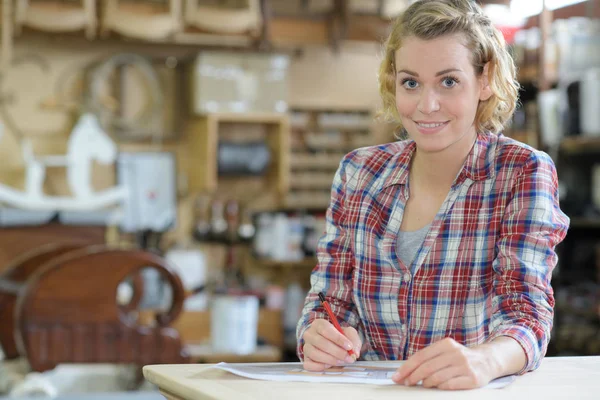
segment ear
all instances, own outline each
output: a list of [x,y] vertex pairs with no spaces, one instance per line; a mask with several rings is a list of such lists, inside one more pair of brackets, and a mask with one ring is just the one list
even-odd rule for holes
[[489,63],[490,62],[486,63],[484,67],[483,72],[479,79],[480,81],[480,95],[479,97],[480,101],[485,101],[489,99],[492,95],[493,94],[491,88],[489,84]]

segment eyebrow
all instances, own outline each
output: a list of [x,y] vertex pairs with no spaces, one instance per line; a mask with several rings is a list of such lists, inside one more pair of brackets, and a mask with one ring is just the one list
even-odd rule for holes
[[[462,70],[455,68],[450,68],[438,72],[437,71],[436,76],[444,75],[451,72],[462,72]],[[398,71],[397,70],[397,74],[401,73],[405,73],[412,76],[419,77],[419,74],[409,70],[403,69]]]

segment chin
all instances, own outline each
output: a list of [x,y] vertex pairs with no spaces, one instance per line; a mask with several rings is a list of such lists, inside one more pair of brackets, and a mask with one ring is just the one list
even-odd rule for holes
[[444,150],[453,144],[439,138],[416,138],[415,141],[418,150],[429,153],[433,153],[440,152]]
[[452,140],[444,132],[440,132],[440,134],[430,135],[424,135],[418,132],[414,133],[409,131],[408,136],[409,138],[415,141],[417,147],[420,151],[431,152],[438,152],[444,150],[452,144]]

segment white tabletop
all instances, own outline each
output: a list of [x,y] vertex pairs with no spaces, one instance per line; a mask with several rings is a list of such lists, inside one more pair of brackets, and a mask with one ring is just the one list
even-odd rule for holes
[[240,377],[224,371],[215,369],[207,369],[208,364],[162,365],[146,365],[143,370],[146,379],[174,397],[186,400],[209,399],[244,399],[277,400],[284,399],[312,400],[355,399],[360,400],[375,399],[379,400],[394,399],[499,399],[508,400],[525,399],[530,400],[541,399],[545,400],[556,399],[600,399],[600,356],[592,357],[567,357],[545,358],[538,370],[519,377],[508,387],[501,389],[481,389],[466,391],[444,391],[419,387],[405,387],[401,385],[383,386],[356,384],[317,383],[260,381]]

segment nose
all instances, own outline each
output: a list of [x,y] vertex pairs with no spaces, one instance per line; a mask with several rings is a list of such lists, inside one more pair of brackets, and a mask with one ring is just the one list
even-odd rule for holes
[[430,89],[425,89],[421,91],[418,106],[417,105],[418,111],[425,115],[428,115],[440,109],[440,105],[438,100],[437,95],[434,90]]

